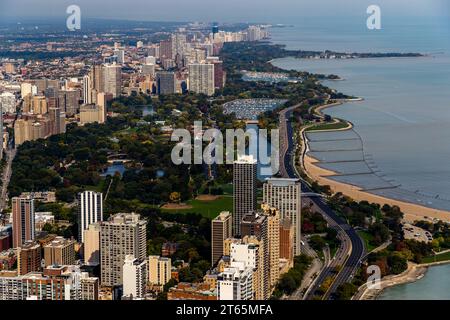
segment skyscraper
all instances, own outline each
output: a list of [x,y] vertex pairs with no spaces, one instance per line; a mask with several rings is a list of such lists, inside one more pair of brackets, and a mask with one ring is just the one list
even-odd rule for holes
[[95,266],[100,264],[100,223],[93,223],[88,226],[88,229],[83,232],[84,242],[83,240],[84,256],[84,261],[86,265],[91,265]]
[[214,94],[215,90],[214,75],[214,64],[195,63],[189,65],[189,90],[196,93],[203,94],[210,96]]
[[268,239],[267,244],[269,259],[269,270],[270,288],[273,289],[276,285],[279,279],[280,275],[279,263],[280,255],[280,220],[279,211],[274,208],[270,208],[268,205],[264,204],[262,206],[264,213],[267,217],[267,223],[268,225],[267,230],[268,234],[267,239]]
[[157,72],[156,76],[157,78],[157,91],[158,95],[173,94],[176,92],[176,80],[175,73],[173,72]]
[[85,191],[78,194],[78,213],[79,235],[79,241],[84,243],[84,231],[87,230],[90,224],[98,222],[103,221],[103,212],[102,193],[91,191]]
[[169,40],[164,40],[160,42],[160,56],[161,60],[169,59],[173,59],[174,55],[172,52],[172,43],[171,39],[167,39]]
[[269,223],[268,216],[260,212],[252,212],[243,216],[241,223],[241,236],[245,239],[255,239],[259,241],[257,242],[252,241],[248,243],[258,244],[261,256],[262,268],[259,269],[260,273],[258,277],[255,278],[259,283],[261,295],[262,299],[267,299],[270,294],[270,266],[269,239]]
[[241,234],[241,221],[244,215],[245,215],[256,210],[257,199],[256,198],[257,165],[257,161],[251,156],[243,156],[233,163],[233,235],[238,238]]
[[186,53],[188,45],[186,35],[182,33],[176,33],[171,35],[172,53],[172,59],[175,59],[178,54],[182,58]]
[[232,217],[231,213],[226,211],[227,212],[221,212],[216,218],[211,221],[212,229],[212,239],[211,243],[212,255],[212,265],[214,266],[217,262],[224,254],[224,241],[232,236]]
[[133,213],[119,213],[111,217],[108,221],[102,222],[101,226],[100,239],[101,267],[101,277],[102,285],[108,286],[123,285],[123,267],[126,255],[132,255],[140,261],[146,260],[146,222],[140,219],[140,215]]
[[35,236],[35,226],[34,203],[34,199],[29,196],[24,197],[12,197],[12,207],[13,229],[13,247],[16,248],[21,246],[27,241],[34,240]]
[[74,115],[78,112],[79,104],[79,91],[77,90],[60,90],[58,93],[58,101],[61,111],[65,112],[68,117],[70,117]]
[[122,90],[121,85],[122,87],[122,77],[121,66],[116,64],[108,64],[103,67],[104,84],[104,91],[105,93],[109,93],[113,95],[113,98],[119,97],[121,94]]
[[268,178],[263,187],[263,202],[267,204],[271,207],[277,208],[280,212],[280,219],[289,218],[294,227],[294,255],[300,255],[301,227],[301,186],[298,179],[280,178]]
[[89,75],[85,75],[83,78],[83,102],[84,104],[88,104],[92,103],[92,86],[91,79]]

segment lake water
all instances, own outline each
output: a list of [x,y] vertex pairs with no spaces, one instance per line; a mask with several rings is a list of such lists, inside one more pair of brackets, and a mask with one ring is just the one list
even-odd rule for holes
[[388,288],[382,292],[382,294],[377,298],[380,300],[436,300],[441,299],[450,300],[450,277],[448,276],[450,273],[450,265],[430,267],[425,276],[421,279],[413,283],[405,284],[400,285]]
[[[430,23],[416,28],[401,26],[376,33],[373,37],[371,31],[356,29],[352,32],[346,32],[347,28],[333,31],[326,28],[312,30],[295,28],[274,29],[273,42],[287,44],[289,48],[304,49],[329,49],[348,52],[363,51],[383,52],[390,51],[432,53],[429,57],[415,58],[358,59],[338,60],[302,60],[290,58],[276,60],[273,64],[286,69],[304,70],[316,73],[335,74],[343,77],[346,81],[328,81],[324,84],[344,93],[365,98],[363,102],[349,103],[329,109],[325,112],[333,116],[349,120],[354,124],[354,134],[361,139],[362,149],[359,153],[355,151],[338,153],[332,150],[327,153],[326,148],[313,155],[333,160],[354,160],[355,156],[360,157],[367,169],[363,175],[344,175],[353,173],[355,169],[348,167],[337,180],[359,186],[377,194],[445,210],[450,210],[450,110],[450,34],[448,23],[442,24]],[[333,138],[347,144],[352,142],[340,137],[345,133],[335,133]],[[334,34],[339,41],[329,41]],[[336,164],[323,164],[333,169]],[[322,34],[320,30],[329,32]],[[354,163],[360,167],[362,163]]]
[[[290,49],[317,50],[332,50],[344,52],[424,52],[431,56],[420,58],[341,60],[311,60],[279,59],[274,64],[283,68],[338,75],[346,81],[324,82],[329,86],[349,95],[364,97],[365,101],[345,104],[325,111],[330,115],[349,120],[354,124],[354,131],[310,134],[317,158],[325,158],[321,166],[341,173],[341,181],[362,186],[378,194],[450,211],[450,20],[447,12],[446,17],[432,19],[383,17],[383,30],[370,31],[365,28],[365,17],[355,18],[300,19],[296,21],[283,21],[282,23],[296,25],[291,28],[272,29],[272,40],[276,43],[284,44]],[[450,299],[450,265],[430,268],[424,278],[414,283],[388,288],[379,299]],[[352,158],[357,160],[352,163],[331,161]],[[332,150],[334,143],[339,145],[339,150]]]

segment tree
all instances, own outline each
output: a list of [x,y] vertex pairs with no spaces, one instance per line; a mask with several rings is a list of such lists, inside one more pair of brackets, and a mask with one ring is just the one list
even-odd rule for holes
[[181,197],[179,192],[172,192],[169,197],[170,201],[174,203],[178,203],[179,202]]
[[396,255],[392,255],[388,257],[388,263],[390,270],[392,274],[399,274],[403,272],[407,269],[407,260],[403,257]]

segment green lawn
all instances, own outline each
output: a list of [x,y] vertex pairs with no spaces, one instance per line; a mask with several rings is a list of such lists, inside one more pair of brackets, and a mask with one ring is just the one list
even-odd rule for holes
[[363,240],[365,244],[367,252],[369,252],[376,248],[376,246],[370,244],[369,242],[372,240],[373,240],[373,236],[370,234],[364,231],[358,230],[357,232],[358,234]]
[[445,261],[450,261],[450,252],[446,252],[448,253],[440,254],[439,254],[435,256],[431,256],[425,257],[422,261],[422,263],[429,263]]
[[342,129],[348,127],[348,123],[344,122],[341,121],[341,122],[336,123],[320,124],[312,126],[306,129],[307,132],[311,131],[326,130],[331,130]]
[[202,215],[211,219],[215,218],[222,211],[228,211],[232,212],[233,208],[233,198],[229,196],[223,196],[213,201],[209,201],[191,200],[187,201],[186,204],[192,206],[192,209],[177,209],[173,210],[167,209],[162,209],[163,212],[176,213],[198,213]]

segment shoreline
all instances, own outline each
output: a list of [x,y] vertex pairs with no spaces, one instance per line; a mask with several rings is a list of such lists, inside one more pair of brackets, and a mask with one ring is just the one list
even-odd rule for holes
[[[322,168],[316,165],[319,161],[313,157],[307,154],[309,147],[308,140],[302,128],[302,135],[304,139],[301,152],[303,159],[302,164],[307,176],[316,181],[322,185],[329,185],[334,193],[340,192],[356,201],[362,201],[364,200],[382,205],[387,204],[391,206],[395,205],[399,207],[404,214],[404,219],[409,222],[413,222],[416,220],[428,220],[424,217],[439,219],[445,222],[450,222],[450,213],[444,210],[427,207],[417,204],[381,196],[364,191],[361,187],[336,181],[329,178],[338,174],[337,172]],[[347,100],[335,103],[318,106],[313,112],[318,112],[323,115],[322,111],[328,108],[340,105],[345,102],[362,101],[362,98]],[[329,131],[335,131],[350,130],[353,126],[349,121],[343,120],[351,124],[349,127],[341,129],[317,130],[314,132]]]
[[381,279],[380,284],[380,288],[372,289],[368,288],[367,284],[363,284],[358,290],[358,291],[352,299],[353,300],[377,300],[384,291],[389,288],[401,285],[414,283],[424,278],[426,275],[430,267],[440,266],[443,265],[450,264],[450,261],[442,261],[440,262],[424,264],[416,264],[409,262],[407,270],[402,273],[398,275],[388,275]]

